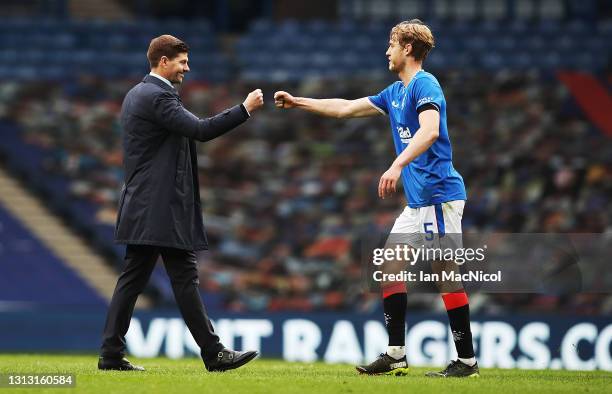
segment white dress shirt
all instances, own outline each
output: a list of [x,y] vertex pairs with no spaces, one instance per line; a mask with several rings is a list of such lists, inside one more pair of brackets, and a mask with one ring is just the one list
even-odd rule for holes
[[152,71],[149,74],[161,80],[171,87],[174,88],[174,87],[171,82],[167,79],[157,74]]

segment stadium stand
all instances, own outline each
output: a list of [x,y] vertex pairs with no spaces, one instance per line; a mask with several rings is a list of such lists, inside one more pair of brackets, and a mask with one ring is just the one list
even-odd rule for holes
[[[578,20],[563,23],[547,20],[529,24],[519,21],[501,23],[493,21],[476,22],[459,20],[449,24],[431,23],[436,39],[437,49],[432,52],[427,64],[430,69],[457,70],[468,68],[494,71],[500,69],[515,70],[536,69],[540,70],[569,69],[602,71],[609,62],[609,43],[612,39],[612,30],[609,21],[605,20],[592,24]],[[309,76],[332,78],[340,76],[376,76],[386,67],[385,53],[390,23],[373,22],[366,24],[350,21],[334,24],[321,21],[306,22],[286,21],[279,24],[263,20],[254,23],[249,31],[239,41],[237,47],[243,78],[252,80],[297,81]]]
[[[391,151],[390,139],[382,138],[388,130],[380,119],[339,122],[298,114],[282,117],[269,108],[254,122],[214,143],[201,145],[201,170],[207,226],[214,251],[202,255],[203,290],[216,299],[218,290],[224,293],[223,302],[236,309],[304,309],[352,307],[360,304],[361,288],[348,285],[357,282],[361,271],[351,247],[362,231],[388,228],[404,196],[383,202],[377,201],[375,185],[386,164],[386,152]],[[609,228],[606,197],[610,192],[610,152],[604,136],[594,128],[569,103],[572,99],[558,81],[501,73],[488,75],[489,85],[478,84],[483,73],[448,73],[442,80],[447,93],[457,166],[467,179],[470,199],[465,218],[464,230],[602,232]],[[82,106],[77,99],[62,98],[62,86],[45,86],[26,100],[20,92],[32,89],[32,84],[18,85],[14,91],[22,110],[14,115],[23,128],[22,145],[48,151],[39,164],[40,184],[49,184],[48,192],[72,210],[77,222],[98,234],[96,240],[110,247],[116,201],[121,181],[119,136],[114,118],[121,96],[109,100],[118,85],[99,83],[111,91],[96,90],[101,99]],[[204,116],[240,98],[240,86],[196,86],[184,92],[185,102]],[[375,91],[374,82],[309,82],[293,87],[295,91],[321,95],[358,97]],[[49,114],[60,127],[47,128],[37,121],[52,107],[50,99],[78,107],[83,111],[80,118],[62,117],[60,113]],[[28,154],[13,148],[20,144],[11,142],[12,152],[23,158]],[[511,136],[526,136],[521,144],[515,144]],[[53,188],[54,179],[63,179],[62,187]],[[159,271],[158,285],[163,287],[164,275]],[[531,107],[530,111],[517,113],[516,108]],[[162,293],[170,300],[170,290]],[[114,247],[119,258],[121,247]],[[116,130],[110,139],[109,130]]]
[[[0,286],[0,304],[3,309],[19,308],[24,305],[61,306],[76,306],[103,307],[106,302],[95,290],[90,287],[59,259],[53,254],[1,205],[0,208],[0,259],[1,263]],[[29,284],[24,292],[24,283]]]
[[[13,19],[0,23],[0,31],[7,39],[0,42],[0,112],[2,119],[0,149],[12,170],[25,176],[55,209],[119,265],[124,248],[111,244],[117,199],[122,180],[120,132],[116,119],[124,93],[148,71],[144,52],[150,38],[163,32],[178,35],[191,46],[191,72],[181,93],[186,106],[202,117],[241,101],[251,86],[264,89],[267,101],[278,87],[307,96],[356,98],[376,93],[390,82],[384,54],[390,25],[382,14],[381,20],[364,23],[348,19],[335,23],[319,20],[307,22],[258,20],[225,52],[209,22],[184,23],[180,20],[113,22],[89,22]],[[200,171],[205,220],[212,249],[200,255],[202,292],[209,308],[222,307],[235,311],[282,310],[367,310],[378,305],[378,297],[363,293],[360,283],[359,242],[362,235],[387,230],[404,202],[403,194],[379,202],[375,188],[392,151],[387,125],[383,119],[365,119],[342,122],[294,112],[280,114],[270,107],[239,129],[218,140],[200,146]],[[577,70],[600,77],[609,72],[612,25],[609,20],[562,19],[554,9],[546,18],[502,18],[493,6],[489,17],[474,21],[470,17],[431,21],[439,42],[425,66],[436,72],[447,94],[449,123],[456,166],[467,181],[469,200],[464,218],[464,231],[539,232],[605,232],[611,230],[612,154],[608,138],[587,118],[556,73],[560,70]],[[609,299],[594,294],[570,301],[557,296],[495,296],[482,307],[493,313],[501,308],[541,312],[567,304],[566,312],[597,313],[611,307]],[[159,266],[152,281],[159,305],[172,303],[172,291]],[[424,307],[429,299],[418,299],[413,307]],[[18,57],[25,66],[8,68]]]
[[[217,43],[209,22],[205,20],[199,20],[186,24],[180,20],[170,20],[162,22],[148,20],[111,22],[103,20],[86,21],[50,19],[12,18],[3,20],[0,26],[0,33],[3,38],[0,42],[0,79],[39,81],[68,80],[83,70],[90,74],[108,78],[140,77],[149,65],[144,54],[151,38],[170,31],[187,41],[194,52],[190,57],[191,63],[197,66],[193,73],[195,79],[218,81],[227,79],[229,71],[225,57],[216,47]],[[19,63],[19,67],[10,66]]]

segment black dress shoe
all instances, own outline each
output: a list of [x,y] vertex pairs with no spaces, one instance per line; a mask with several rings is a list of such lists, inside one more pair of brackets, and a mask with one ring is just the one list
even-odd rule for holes
[[98,364],[98,369],[103,370],[133,371],[145,371],[145,369],[141,366],[134,365],[129,362],[126,358],[116,359],[104,357],[100,357]]
[[258,356],[258,351],[249,351],[241,352],[228,349],[223,349],[217,353],[216,357],[207,359],[204,360],[205,366],[208,371],[213,372],[217,371],[219,372],[238,368],[244,365]]

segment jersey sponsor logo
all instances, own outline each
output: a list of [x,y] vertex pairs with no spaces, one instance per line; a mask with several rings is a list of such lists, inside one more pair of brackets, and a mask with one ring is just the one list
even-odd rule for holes
[[397,126],[397,130],[400,137],[402,143],[407,144],[408,144],[412,136],[411,132],[408,127]]

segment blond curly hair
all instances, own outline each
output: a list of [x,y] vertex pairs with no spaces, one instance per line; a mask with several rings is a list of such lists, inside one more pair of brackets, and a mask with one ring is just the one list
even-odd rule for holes
[[418,19],[413,19],[409,21],[404,21],[399,23],[393,27],[390,33],[390,41],[396,41],[403,47],[408,44],[412,44],[412,51],[410,55],[414,57],[416,61],[421,61],[425,59],[431,49],[435,47],[435,41],[430,28]]

